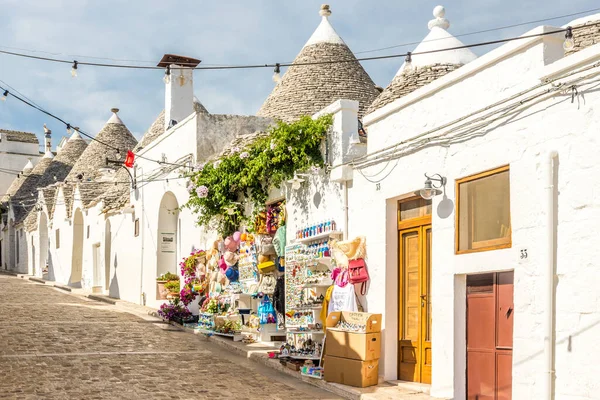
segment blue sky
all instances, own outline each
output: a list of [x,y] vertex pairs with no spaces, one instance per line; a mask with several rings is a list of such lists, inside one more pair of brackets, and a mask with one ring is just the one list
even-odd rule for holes
[[[267,0],[179,0],[175,1],[143,0],[120,1],[116,0],[0,0],[0,13],[3,25],[0,37],[0,50],[33,49],[37,55],[82,61],[115,62],[108,60],[97,60],[84,56],[143,61],[140,65],[155,65],[165,53],[183,54],[201,59],[203,64],[258,64],[292,61],[320,22],[318,11],[324,0],[281,1]],[[20,58],[0,54],[0,80],[12,86],[43,107],[90,133],[97,133],[110,116],[110,107],[121,108],[120,117],[139,139],[164,107],[163,72],[158,70],[129,70],[80,66],[78,78],[71,78],[69,65]],[[451,23],[449,31],[455,35],[583,11],[599,7],[597,2],[586,0],[559,1],[555,0],[468,0],[440,3],[436,1],[350,0],[331,0],[331,24],[355,53],[405,43],[419,41],[427,35],[433,7],[439,4],[446,6],[446,17]],[[195,71],[195,94],[211,113],[254,115],[273,87],[272,69]],[[66,132],[64,126],[11,98],[0,106],[0,127],[37,133],[41,137],[44,122],[52,129],[55,145]],[[365,61],[363,65],[376,84],[385,87],[390,82],[403,59]],[[460,38],[465,44],[520,35],[541,23]],[[356,56],[400,53],[413,49],[413,45]],[[547,25],[561,26],[577,17],[570,17],[547,22]],[[478,48],[474,51],[481,55],[492,48]]]

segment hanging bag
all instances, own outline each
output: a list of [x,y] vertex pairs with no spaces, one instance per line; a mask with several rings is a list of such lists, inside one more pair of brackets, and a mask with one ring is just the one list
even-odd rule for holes
[[262,300],[258,308],[258,316],[261,324],[276,323],[275,315],[276,315],[273,305],[268,295],[265,295]]
[[271,236],[264,236],[261,240],[260,250],[260,254],[266,256],[275,255],[276,253],[275,247],[273,244],[273,240]]
[[362,283],[360,293],[364,296],[366,292],[366,288],[367,282],[369,278],[367,267],[365,262],[363,258],[355,260],[350,260],[348,268],[348,277],[349,283],[354,284]]
[[343,288],[344,287],[349,283],[348,274],[348,270],[344,268],[339,268],[336,273],[335,269],[332,274],[332,278],[334,281],[335,285],[336,285]]

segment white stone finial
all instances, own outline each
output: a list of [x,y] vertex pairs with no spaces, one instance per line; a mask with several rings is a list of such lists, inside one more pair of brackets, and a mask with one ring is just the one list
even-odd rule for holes
[[450,25],[449,21],[445,18],[445,7],[439,5],[434,8],[433,13],[434,19],[429,21],[428,26],[430,30],[435,27],[438,27],[442,29],[448,29]]
[[319,14],[324,17],[329,17],[331,14],[330,6],[327,4],[322,4],[320,9]]

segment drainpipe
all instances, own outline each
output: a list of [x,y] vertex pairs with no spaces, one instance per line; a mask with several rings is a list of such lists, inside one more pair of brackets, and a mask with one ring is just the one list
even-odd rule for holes
[[344,227],[343,236],[344,240],[348,240],[348,223],[349,219],[348,202],[348,181],[344,181],[343,184],[344,200],[343,206],[344,210]]
[[[145,220],[145,215],[144,202],[145,200],[143,187],[146,185],[142,185],[140,190],[141,190],[140,196],[141,198],[141,214],[140,219],[141,241],[140,269],[140,304],[145,306],[146,302],[146,297],[143,291],[144,262],[144,242]],[[143,172],[142,170],[140,176],[143,176]]]
[[555,310],[554,309],[554,303],[555,275],[554,266],[555,261],[554,256],[554,239],[556,231],[556,222],[554,217],[555,203],[554,171],[558,154],[556,150],[553,150],[548,153],[547,174],[547,184],[546,188],[547,192],[547,243],[546,278],[544,302],[544,308],[546,311],[544,317],[544,356],[545,372],[543,388],[544,393],[541,398],[545,400],[550,400],[554,399],[553,386],[554,372],[554,347],[553,340],[554,336],[553,323]]

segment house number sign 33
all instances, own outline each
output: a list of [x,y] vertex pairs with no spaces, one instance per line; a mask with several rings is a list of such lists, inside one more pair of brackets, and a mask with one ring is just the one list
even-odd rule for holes
[[528,257],[528,250],[526,249],[521,249],[519,252],[519,258],[522,260],[526,260]]

